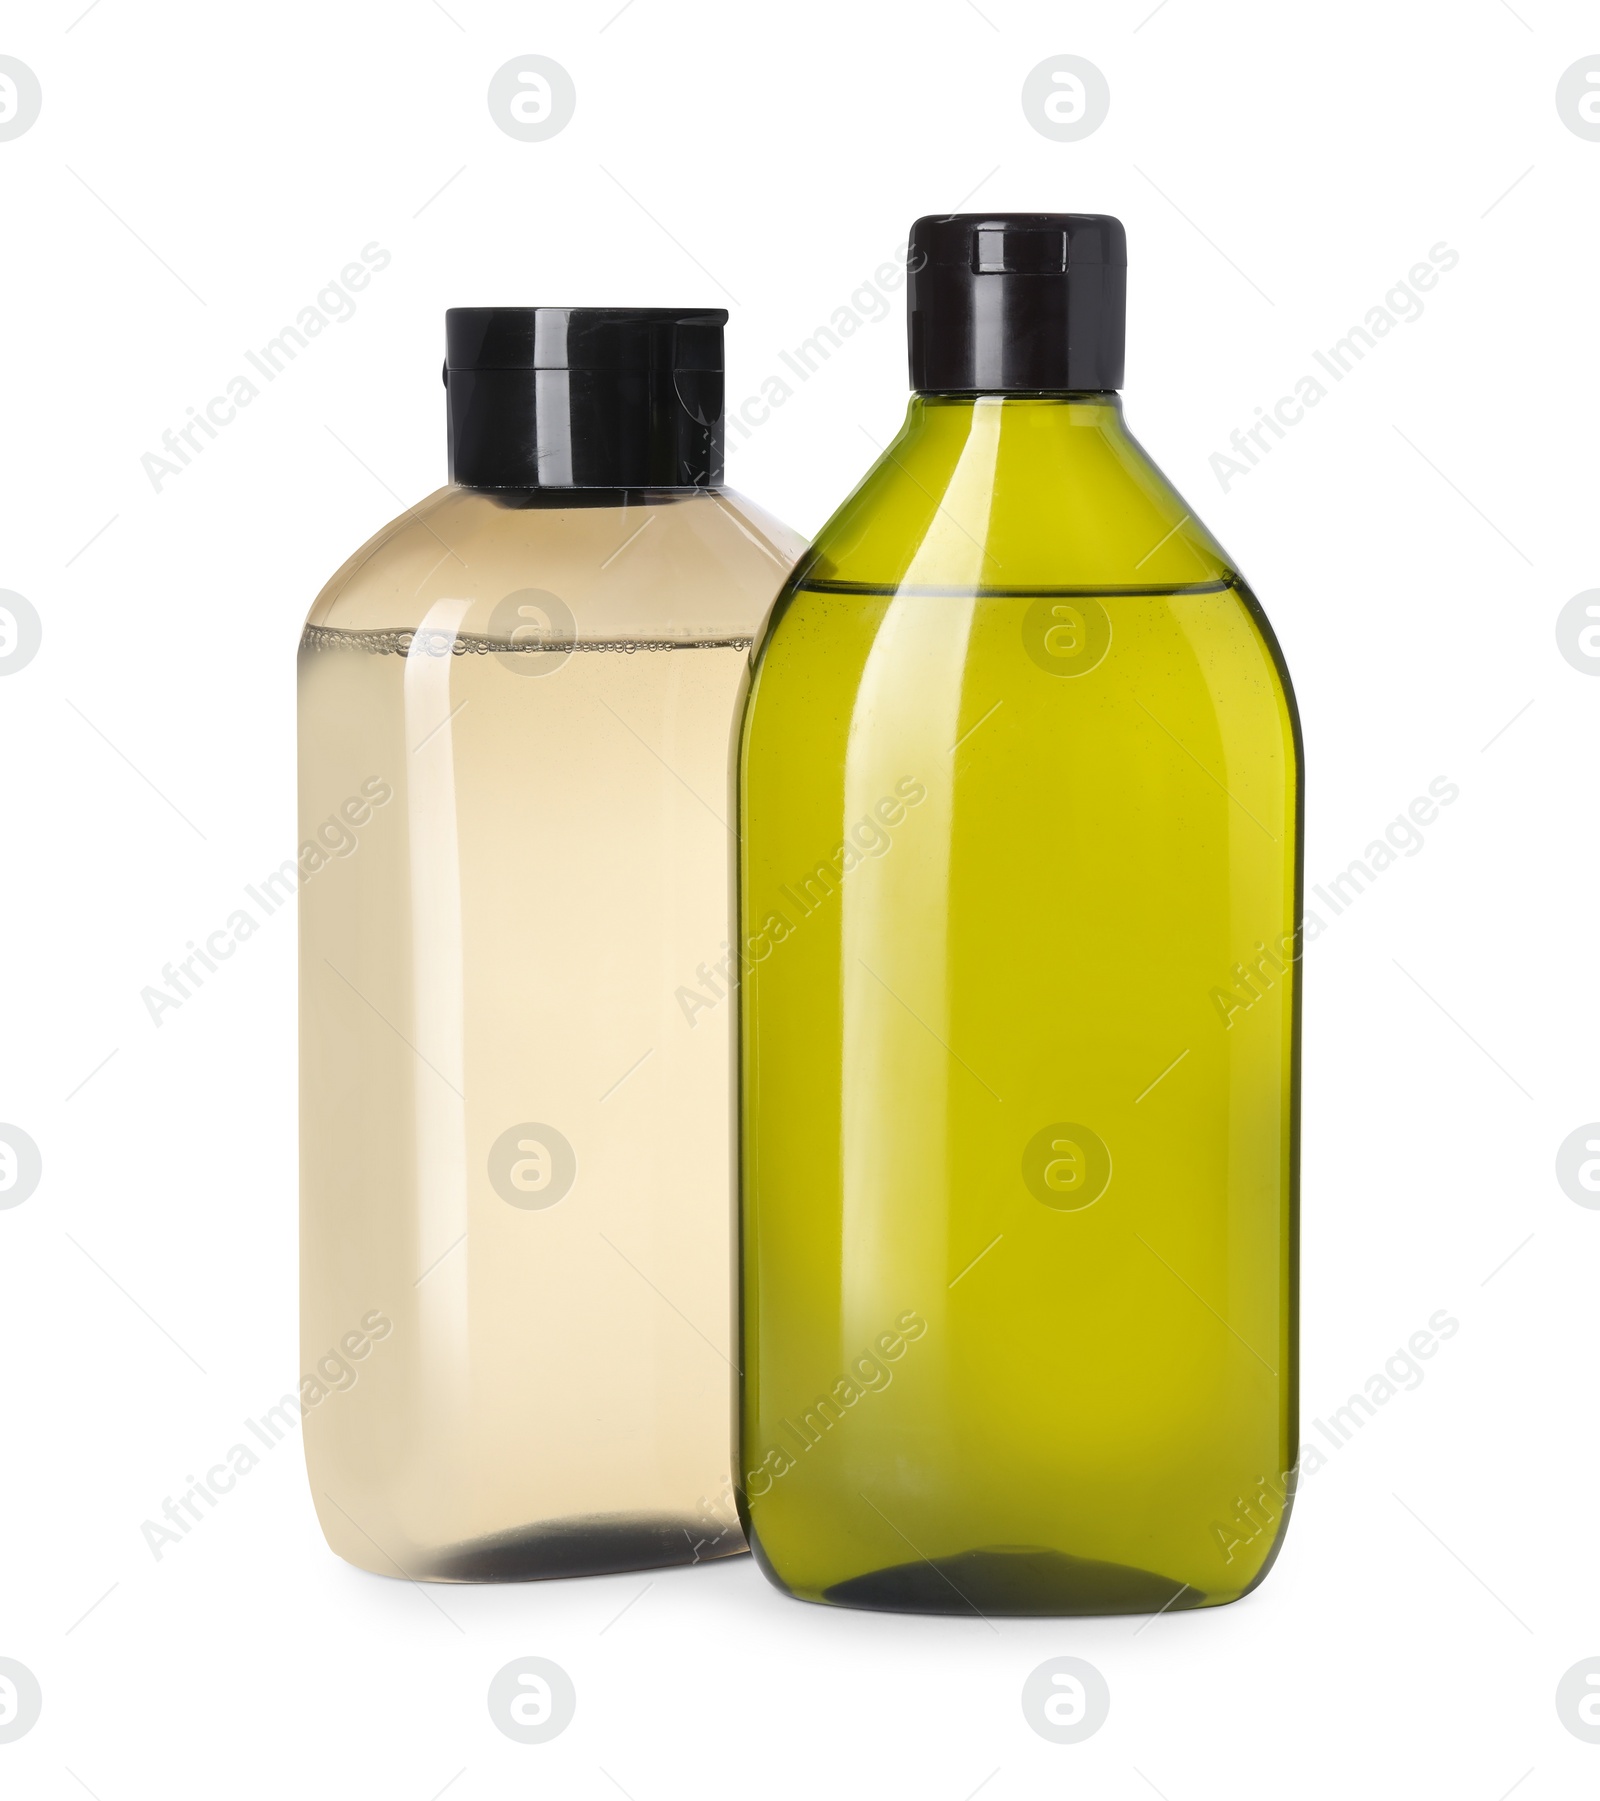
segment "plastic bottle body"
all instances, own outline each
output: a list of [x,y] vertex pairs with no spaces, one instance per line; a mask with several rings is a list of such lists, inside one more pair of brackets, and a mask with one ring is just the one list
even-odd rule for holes
[[694,1561],[743,1549],[729,1494],[731,1246],[729,1137],[731,1008],[717,973],[731,925],[730,747],[755,630],[799,543],[733,495],[499,495],[447,487],[386,529],[343,568],[314,607],[301,648],[302,1403],[310,1483],[329,1544],[359,1566],[415,1579],[509,1579]]
[[1271,632],[1235,571],[1125,431],[1115,397],[914,399],[905,431],[821,535],[781,598],[760,648],[741,750],[743,1374],[740,1504],[753,1549],[779,1585],[802,1598],[935,1613],[1102,1613],[1214,1604],[1246,1592],[1274,1555],[1293,1486],[1300,762],[1294,706]]

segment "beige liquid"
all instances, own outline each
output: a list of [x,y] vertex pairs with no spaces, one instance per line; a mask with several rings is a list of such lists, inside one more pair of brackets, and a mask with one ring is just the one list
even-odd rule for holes
[[436,1579],[510,1579],[693,1561],[743,1550],[729,1491],[732,1390],[730,1060],[733,1009],[723,994],[732,874],[730,739],[748,669],[748,642],[585,645],[555,653],[462,636],[446,602],[424,632],[307,630],[300,654],[301,788],[301,847],[303,1365],[328,1392],[304,1389],[306,1450],[320,1522],[335,1551],[372,1571]]

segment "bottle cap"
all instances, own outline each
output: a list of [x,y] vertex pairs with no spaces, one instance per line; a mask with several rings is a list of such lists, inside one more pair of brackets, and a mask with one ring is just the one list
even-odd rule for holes
[[723,479],[724,309],[502,307],[448,309],[445,366],[451,480],[485,488],[717,488]]
[[1123,384],[1126,292],[1126,241],[1122,223],[1109,215],[1015,213],[930,216],[916,220],[909,238],[907,287],[911,386],[921,393],[1105,391]]

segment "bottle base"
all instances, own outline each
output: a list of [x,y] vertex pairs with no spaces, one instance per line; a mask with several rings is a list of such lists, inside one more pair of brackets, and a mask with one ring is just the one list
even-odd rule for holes
[[985,1547],[938,1559],[918,1559],[861,1574],[809,1594],[791,1587],[776,1572],[757,1541],[751,1540],[758,1564],[774,1583],[794,1598],[869,1611],[973,1617],[1087,1617],[1174,1612],[1224,1604],[1244,1593],[1206,1594],[1166,1576],[1138,1568],[1078,1557],[1046,1548],[1019,1546]]
[[334,1545],[339,1554],[374,1573],[408,1580],[463,1584],[520,1582],[617,1573],[696,1564],[745,1553],[747,1548],[735,1526],[707,1535],[707,1521],[669,1516],[606,1515],[516,1529],[429,1551],[414,1551],[403,1568],[391,1559],[385,1568]]

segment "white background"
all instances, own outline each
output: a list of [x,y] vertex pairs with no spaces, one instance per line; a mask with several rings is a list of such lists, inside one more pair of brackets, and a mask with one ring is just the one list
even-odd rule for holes
[[[1595,748],[1600,686],[1557,653],[1557,610],[1595,584],[1595,218],[1600,151],[1557,117],[1557,78],[1600,45],[1595,8],[1546,0],[1326,4],[969,0],[831,7],[401,0],[269,6],[13,0],[0,39],[42,82],[39,123],[0,147],[1,587],[27,595],[44,620],[38,659],[0,684],[5,851],[0,1112],[42,1147],[39,1190],[0,1217],[4,1474],[0,1646],[43,1684],[40,1724],[0,1752],[0,1788],[14,1796],[524,1796],[1161,1796],[1595,1794],[1600,1751],[1562,1728],[1553,1697],[1563,1671],[1600,1651],[1595,1394],[1600,1221],[1556,1184],[1557,1145],[1600,1112],[1594,1027]],[[1311,948],[1305,980],[1303,1438],[1441,1307],[1461,1331],[1310,1481],[1266,1585],[1239,1606],[1143,1621],[917,1621],[808,1607],[782,1598],[747,1560],[648,1576],[427,1592],[345,1568],[320,1541],[296,1440],[281,1447],[157,1563],[140,1527],[297,1379],[294,926],[286,909],[158,1030],[139,993],[291,851],[295,637],[317,588],[360,540],[443,480],[442,309],[456,303],[726,304],[731,400],[741,401],[896,252],[914,215],[963,206],[1115,211],[1130,238],[1129,423],[1250,575],[1282,639],[1305,719],[1310,883],[1326,882],[1441,775],[1461,797]],[[731,483],[811,533],[895,429],[904,403],[903,298],[728,454]],[[139,463],[373,240],[393,255],[358,303],[158,494]],[[1460,265],[1247,475],[1223,491],[1208,462],[1441,241]],[[515,1745],[488,1718],[490,1676],[522,1654],[556,1659],[577,1683],[577,1720],[549,1745]],[[1072,1653],[1106,1674],[1110,1720],[1082,1745],[1047,1744],[1022,1718],[1021,1683],[1045,1657]],[[560,60],[577,84],[573,123],[540,144],[498,130],[485,101],[494,70],[530,51]],[[1023,78],[1056,53],[1089,57],[1111,83],[1110,118],[1081,142],[1050,141],[1022,113]]]

